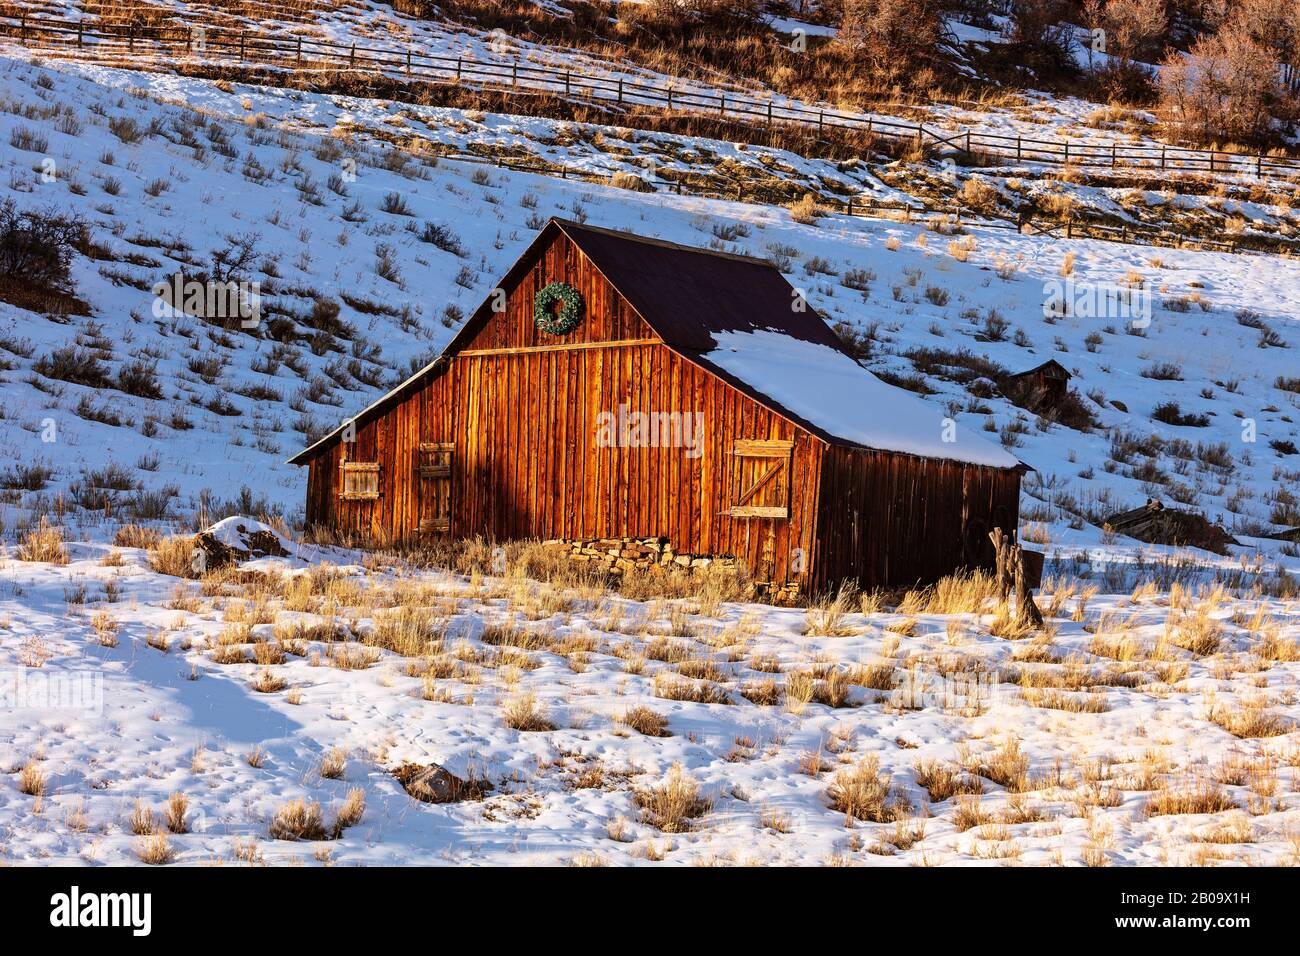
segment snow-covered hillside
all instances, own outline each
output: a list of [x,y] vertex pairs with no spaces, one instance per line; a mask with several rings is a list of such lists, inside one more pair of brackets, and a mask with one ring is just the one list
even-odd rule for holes
[[[414,363],[443,345],[549,215],[560,215],[676,241],[773,257],[829,321],[855,328],[870,367],[931,395],[937,431],[946,415],[996,434],[1035,469],[1024,510],[1034,520],[1064,524],[1158,496],[1201,509],[1246,533],[1299,522],[1286,487],[1297,461],[1286,443],[1295,441],[1295,263],[1275,256],[1192,252],[1035,237],[972,227],[966,235],[944,236],[916,225],[830,216],[800,225],[784,209],[632,191],[404,155],[389,144],[394,128],[508,145],[513,136],[548,139],[551,157],[579,165],[618,134],[554,123],[493,118],[90,68],[80,74],[4,60],[6,99],[0,119],[1,198],[74,212],[90,222],[96,259],[77,257],[76,285],[94,314],[57,321],[0,304],[7,369],[0,439],[11,457],[6,525],[13,529],[69,493],[102,514],[105,485],[120,517],[159,510],[130,487],[171,493],[169,516],[192,511],[205,488],[218,500],[235,498],[241,487],[291,514],[301,500],[302,477],[282,462],[312,434],[363,407]],[[263,321],[258,329],[225,332],[191,319],[156,317],[153,284],[208,262],[253,236],[247,279],[261,282]],[[1015,372],[1054,357],[1067,366],[1099,426],[1086,432],[1038,421],[980,386],[989,368],[973,356]],[[77,347],[97,353],[108,384],[133,358],[155,363],[163,397],[142,398],[38,374],[58,349]],[[1052,314],[1051,302],[1067,298],[1076,306],[1118,285],[1147,291],[1151,320]],[[764,156],[698,140],[673,144],[678,164]],[[673,152],[661,144],[599,151],[605,169],[641,170],[641,151]],[[832,168],[777,154],[771,165],[807,182],[838,175]],[[869,173],[858,173],[861,188],[896,197]],[[1162,403],[1183,425],[1151,420]],[[127,474],[103,476],[109,458]],[[17,470],[49,468],[29,482]]]
[[[0,57],[0,203],[79,215],[90,230],[72,273],[89,315],[46,316],[0,301],[0,700],[0,863],[779,863],[1278,864],[1296,861],[1296,619],[1293,547],[1249,535],[1300,521],[1295,498],[1300,297],[1294,260],[1061,239],[969,225],[950,234],[914,224],[648,192],[432,158],[430,143],[491,157],[495,150],[624,178],[656,169],[707,177],[720,164],[802,188],[922,203],[909,166],[844,166],[728,143],[52,63]],[[1001,443],[1036,470],[1026,477],[1022,535],[1054,556],[1040,601],[1049,626],[1031,637],[1000,615],[978,581],[958,596],[824,600],[808,611],[752,605],[709,578],[684,596],[635,601],[587,582],[526,580],[519,560],[506,577],[412,569],[387,557],[291,544],[292,555],[189,581],[154,569],[131,522],[193,526],[196,514],[283,512],[295,525],[304,477],[284,459],[442,347],[550,215],[774,260],[880,376],[926,395],[937,437],[949,416]],[[1221,518],[1243,542],[1224,556],[1137,545],[1088,523],[1151,496]],[[227,327],[156,309],[155,283],[237,261],[234,277],[259,284],[260,321]],[[1038,419],[1005,399],[991,379],[1052,359],[1073,372],[1077,428]],[[457,803],[420,803],[402,785],[435,764],[471,784]],[[44,516],[65,527],[66,543],[37,553],[13,548]],[[1151,196],[1193,208],[1199,196]]]

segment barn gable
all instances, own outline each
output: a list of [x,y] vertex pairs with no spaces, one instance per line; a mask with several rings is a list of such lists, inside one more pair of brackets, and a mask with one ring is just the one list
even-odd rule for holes
[[[612,342],[637,343],[660,342],[827,444],[889,451],[1001,468],[1026,467],[999,446],[946,422],[941,410],[887,384],[856,364],[838,337],[768,260],[708,251],[552,218],[497,284],[506,300],[494,289],[436,360],[351,420],[358,425],[429,376],[439,374],[454,356]],[[588,317],[561,341],[535,328],[532,311],[532,295],[555,276],[584,275],[581,292]],[[340,434],[342,426],[290,460],[300,465]],[[578,258],[584,258],[592,269],[575,269]]]

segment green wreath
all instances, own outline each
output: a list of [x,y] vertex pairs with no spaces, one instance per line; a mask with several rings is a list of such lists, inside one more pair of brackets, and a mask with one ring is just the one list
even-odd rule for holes
[[[534,303],[534,318],[536,327],[543,332],[553,335],[565,335],[573,331],[580,323],[582,318],[583,302],[581,294],[574,287],[562,282],[551,282],[536,293]],[[553,308],[557,302],[561,304],[558,314],[554,312]]]

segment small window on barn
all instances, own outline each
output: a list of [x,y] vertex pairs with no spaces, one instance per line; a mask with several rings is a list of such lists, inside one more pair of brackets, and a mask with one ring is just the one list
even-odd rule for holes
[[733,454],[737,460],[737,470],[739,477],[739,492],[728,511],[729,516],[787,519],[789,515],[789,507],[792,442],[773,440],[736,440],[733,445]]
[[379,498],[379,473],[380,467],[377,462],[352,462],[346,461],[341,464],[342,476],[342,489],[340,497],[350,500],[366,500]]

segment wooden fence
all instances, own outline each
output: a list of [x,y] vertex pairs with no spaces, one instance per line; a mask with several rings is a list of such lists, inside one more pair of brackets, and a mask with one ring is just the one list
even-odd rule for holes
[[34,49],[55,49],[92,58],[107,56],[187,58],[266,65],[291,70],[328,67],[428,82],[451,83],[524,94],[544,92],[576,100],[598,100],[616,107],[638,105],[713,116],[760,127],[780,123],[798,124],[823,135],[830,130],[848,130],[896,142],[907,141],[962,156],[966,163],[990,165],[1005,163],[1245,174],[1259,176],[1300,174],[1300,158],[1185,148],[1176,146],[1086,142],[1066,139],[1042,139],[972,130],[943,131],[905,120],[810,107],[674,83],[659,85],[624,77],[600,76],[536,65],[520,57],[504,57],[498,62],[422,53],[413,48],[382,48],[247,30],[222,30],[191,26],[161,27],[119,27],[50,18],[0,17],[0,34],[15,37]]
[[[1257,238],[1242,244],[1234,240],[1192,239],[1164,230],[1133,224],[1114,226],[1084,221],[1019,220],[997,215],[981,214],[955,203],[915,207],[900,203],[881,203],[867,198],[820,194],[816,199],[825,210],[849,216],[924,224],[941,232],[956,232],[968,226],[1008,230],[1056,238],[1091,238],[1137,244],[1234,252],[1245,248],[1291,255],[1300,250],[1300,243]],[[270,38],[242,32],[215,37],[200,30],[179,28],[162,37],[158,31],[86,29],[77,24],[0,18],[0,33],[32,38],[40,34],[60,37],[59,47],[79,49],[91,55],[125,52],[129,56],[161,55],[172,44],[175,52],[211,56],[224,50],[240,62],[269,63],[294,67],[322,61],[315,48],[338,46],[297,38]],[[517,64],[504,67],[461,58],[421,57],[408,50],[395,62],[388,53],[346,46],[349,68],[387,69],[395,63],[405,75],[472,83],[507,69],[523,83],[531,72],[554,73]],[[607,184],[619,170],[583,168],[504,157],[491,158],[455,151],[436,152],[439,159],[487,165],[570,180]],[[735,189],[707,188],[688,184],[679,179],[655,178],[645,180],[650,187],[698,197],[771,205],[756,192],[746,195],[744,183],[737,183]],[[616,87],[617,102],[627,104],[646,89],[636,84],[619,82]],[[593,79],[564,73],[565,88],[570,91],[593,89]],[[675,108],[689,109],[695,99],[683,100],[680,92],[668,95]],[[420,60],[440,61],[446,77],[434,76]],[[283,56],[284,46],[291,48],[286,62]],[[767,102],[764,119],[773,106]]]

